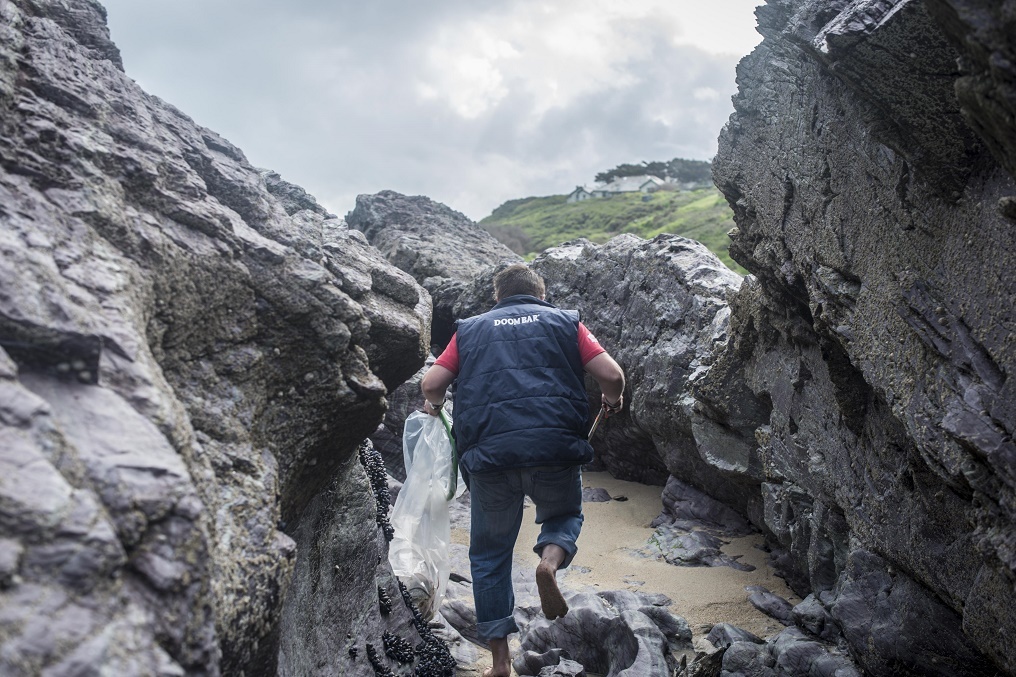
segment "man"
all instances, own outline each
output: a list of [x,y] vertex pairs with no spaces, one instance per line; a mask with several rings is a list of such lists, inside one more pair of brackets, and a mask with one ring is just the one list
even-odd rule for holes
[[437,416],[449,385],[457,379],[454,430],[463,474],[471,493],[471,532],[470,559],[479,637],[489,641],[494,663],[483,677],[509,677],[511,668],[507,636],[519,630],[513,619],[514,599],[511,576],[513,550],[522,521],[524,495],[529,495],[536,507],[536,523],[542,526],[534,550],[540,557],[535,576],[544,614],[551,620],[566,614],[569,609],[556,583],[556,571],[571,564],[583,518],[580,466],[592,460],[592,449],[586,438],[590,417],[582,371],[590,373],[600,386],[606,415],[621,411],[624,372],[579,321],[577,312],[562,310],[545,301],[545,282],[524,264],[514,264],[497,274],[494,281],[496,306],[486,313],[459,321],[455,336],[421,382],[426,412]]

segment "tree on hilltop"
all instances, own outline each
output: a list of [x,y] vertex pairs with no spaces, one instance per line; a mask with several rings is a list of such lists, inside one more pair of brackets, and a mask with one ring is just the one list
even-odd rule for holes
[[667,162],[657,161],[634,164],[625,163],[595,175],[595,182],[608,183],[620,177],[648,175],[655,176],[665,181],[707,183],[711,183],[711,163],[704,161],[675,158]]

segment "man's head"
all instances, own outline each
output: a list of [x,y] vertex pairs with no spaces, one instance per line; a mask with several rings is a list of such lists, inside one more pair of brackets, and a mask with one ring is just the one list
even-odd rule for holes
[[528,295],[543,299],[545,295],[545,285],[542,278],[525,264],[512,264],[495,275],[494,280],[495,300],[498,302],[511,296],[518,295]]

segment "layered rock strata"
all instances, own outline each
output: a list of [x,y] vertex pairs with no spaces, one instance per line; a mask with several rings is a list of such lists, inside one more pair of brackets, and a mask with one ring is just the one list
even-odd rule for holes
[[[0,2],[0,466],[0,672],[7,674],[80,674],[85,669],[111,674],[274,674],[283,601],[296,610],[323,602],[290,583],[293,571],[308,565],[304,522],[336,511],[337,496],[349,498],[345,518],[370,525],[370,530],[331,530],[321,535],[345,554],[329,562],[336,580],[376,571],[378,532],[355,447],[378,425],[385,408],[384,395],[421,367],[429,341],[430,300],[426,291],[298,190],[251,167],[239,149],[161,100],[144,94],[124,73],[98,4],[90,0]],[[352,618],[379,614],[376,594],[348,602],[357,613],[334,621],[345,634],[356,627]],[[363,659],[357,674],[373,674]]]
[[[696,391],[703,412],[722,425],[755,426],[762,511],[749,513],[784,549],[782,562],[798,594],[813,593],[846,638],[851,654],[870,675],[1016,675],[1016,613],[1011,603],[1016,572],[1016,424],[1016,352],[1014,187],[1012,12],[999,4],[979,2],[776,2],[757,11],[764,43],[739,65],[735,111],[721,137],[714,178],[736,212],[731,256],[752,273],[731,304],[730,341]],[[731,399],[730,388],[742,375],[748,387]]]

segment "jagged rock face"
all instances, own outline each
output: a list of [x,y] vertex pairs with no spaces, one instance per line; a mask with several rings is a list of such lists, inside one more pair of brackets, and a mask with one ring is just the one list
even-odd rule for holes
[[[1016,617],[1011,603],[1016,562],[1016,451],[1012,437],[1016,412],[1015,369],[1016,228],[1009,207],[1014,192],[1011,99],[1003,94],[1012,83],[1012,11],[978,2],[775,2],[758,11],[764,43],[739,65],[735,112],[723,133],[714,169],[716,181],[736,211],[731,256],[753,273],[731,304],[730,341],[696,391],[706,415],[719,421],[752,421],[730,405],[755,399],[771,405],[771,413],[754,431],[763,468],[762,511],[750,513],[783,544],[798,592],[815,591],[843,629],[853,655],[870,675],[1016,673]],[[939,662],[937,669],[890,653],[889,644],[864,640],[865,621],[913,646],[916,629],[894,623],[916,610],[924,632],[953,637],[996,662],[992,668],[971,658],[960,673]],[[835,613],[861,562],[881,570],[904,595],[887,596],[889,589],[852,596],[868,605],[859,616]],[[721,398],[740,373],[749,387],[733,402]],[[956,60],[970,71],[956,78]]]
[[[17,1],[0,4],[0,391],[0,673],[76,675],[85,667],[111,674],[254,674],[274,672],[280,612],[295,562],[303,556],[287,533],[298,533],[304,508],[334,481],[348,493],[363,485],[363,470],[355,461],[355,447],[382,419],[385,392],[420,368],[428,343],[429,296],[407,275],[387,264],[358,234],[315,208],[290,209],[297,191],[262,177],[231,144],[156,98],[147,96],[123,73],[100,6],[89,0]],[[373,571],[378,553],[348,542],[340,567]]]
[[453,307],[462,293],[463,287],[489,266],[504,262],[519,262],[521,258],[464,215],[426,197],[402,195],[393,191],[383,191],[374,195],[357,196],[356,206],[345,218],[349,226],[363,232],[367,238],[391,263],[409,274],[429,291],[433,298],[433,342],[443,348],[454,332],[454,321],[462,316],[454,314]]

